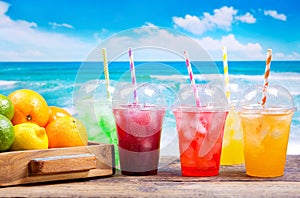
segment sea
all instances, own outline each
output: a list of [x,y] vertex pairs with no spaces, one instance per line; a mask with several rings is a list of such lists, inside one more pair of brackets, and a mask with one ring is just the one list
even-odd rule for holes
[[[74,101],[80,88],[90,82],[105,79],[102,62],[0,62],[0,93],[6,95],[18,89],[31,89],[40,93],[51,106],[59,106],[66,109],[76,117],[78,114]],[[190,81],[185,62],[181,61],[154,61],[146,62],[135,62],[135,74],[137,83],[148,83],[159,84],[163,89],[163,93],[161,96],[165,99],[168,109],[163,128],[161,145],[163,154],[168,155],[178,154],[178,142],[175,127],[175,120],[170,109],[175,102],[176,94],[183,86],[189,85]],[[280,85],[287,89],[292,96],[296,110],[293,117],[288,148],[288,154],[295,155],[300,153],[300,61],[272,61],[270,75],[268,79],[270,85]],[[260,85],[264,84],[265,61],[229,61],[229,83],[233,89],[231,95],[233,99],[237,99],[247,87],[254,85]],[[192,62],[192,67],[196,84],[203,84],[210,83],[214,85],[222,87],[224,82],[223,69],[223,64],[221,61],[211,62],[196,62]],[[117,83],[131,83],[131,77],[129,62],[116,61],[108,64],[109,75],[109,79]]]

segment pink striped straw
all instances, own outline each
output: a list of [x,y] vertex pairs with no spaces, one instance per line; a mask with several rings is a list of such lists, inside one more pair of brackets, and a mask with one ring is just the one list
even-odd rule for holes
[[186,64],[188,71],[192,87],[193,87],[194,95],[196,100],[196,104],[198,108],[200,105],[200,99],[198,94],[198,90],[196,86],[193,74],[191,65],[188,57],[188,53],[185,51],[184,50],[184,55],[186,63]]
[[129,48],[128,51],[129,58],[130,64],[131,75],[132,83],[134,90],[134,104],[137,104],[138,102],[137,90],[136,79],[135,70],[134,63],[133,54],[131,50],[131,48]]
[[268,80],[270,73],[270,68],[272,56],[272,50],[270,49],[268,49],[266,63],[266,65],[264,77],[264,84],[262,93],[264,94],[262,94],[261,105],[263,109],[265,106],[266,101],[267,97],[266,98],[266,93],[268,86],[269,85]]

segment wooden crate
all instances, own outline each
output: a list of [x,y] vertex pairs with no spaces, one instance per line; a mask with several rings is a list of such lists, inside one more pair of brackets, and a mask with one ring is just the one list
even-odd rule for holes
[[114,146],[110,144],[89,143],[89,146],[76,147],[60,148],[40,150],[33,150],[9,152],[0,153],[0,186],[6,186],[31,183],[60,180],[64,180],[80,178],[85,178],[101,176],[109,176],[115,174],[115,169]]

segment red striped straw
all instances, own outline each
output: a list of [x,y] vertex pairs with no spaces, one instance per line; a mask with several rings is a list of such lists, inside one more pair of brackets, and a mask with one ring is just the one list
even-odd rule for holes
[[131,50],[131,48],[129,48],[128,51],[129,58],[130,64],[131,75],[132,83],[134,90],[134,104],[137,104],[138,103],[137,90],[136,79],[135,70],[134,63],[133,54]]
[[192,87],[193,87],[193,89],[196,101],[196,104],[199,108],[200,104],[200,99],[199,97],[197,88],[195,82],[193,74],[191,65],[188,57],[188,53],[185,51],[184,50],[184,55],[186,63],[186,64],[188,71]]
[[268,80],[270,73],[270,68],[272,56],[272,50],[270,49],[268,49],[266,63],[266,65],[264,77],[264,84],[262,94],[263,92],[262,96],[261,105],[263,109],[265,106],[266,101],[267,99],[266,94],[268,86],[269,82],[268,84]]

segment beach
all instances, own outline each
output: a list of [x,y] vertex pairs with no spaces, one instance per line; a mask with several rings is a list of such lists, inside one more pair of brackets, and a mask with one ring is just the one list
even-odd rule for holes
[[[104,79],[103,66],[103,62],[0,62],[1,74],[0,82],[1,94],[7,95],[13,91],[19,89],[32,89],[38,92],[45,97],[49,105],[62,107],[67,110],[75,116],[78,114],[75,106],[74,108],[74,98],[77,92],[83,84],[91,80],[100,79]],[[176,92],[184,86],[189,85],[189,80],[184,61],[158,61],[154,62],[135,62],[137,83],[149,82],[159,84],[162,88],[163,95],[168,105],[168,109],[163,127],[161,145],[161,155],[178,155],[178,143],[174,117],[171,108],[176,97]],[[286,88],[292,95],[297,109],[293,117],[288,148],[288,154],[300,154],[300,135],[298,132],[300,128],[300,115],[299,111],[300,99],[300,61],[273,61],[271,65],[271,71],[269,79],[269,83],[275,85],[280,85]],[[228,63],[229,65],[229,76],[232,89],[232,100],[237,100],[242,91],[249,86],[257,84],[262,85],[265,66],[265,61],[232,61]],[[206,63],[207,62],[196,63],[192,63],[196,83],[200,84],[209,83],[213,85],[222,87],[223,77],[223,66],[221,61]],[[109,63],[109,71],[110,79],[120,83],[128,83],[131,81],[128,61]]]

